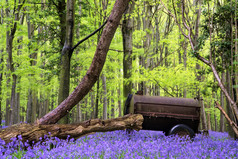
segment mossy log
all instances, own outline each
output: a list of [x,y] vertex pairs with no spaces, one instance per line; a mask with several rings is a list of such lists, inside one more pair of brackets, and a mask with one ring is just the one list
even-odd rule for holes
[[13,125],[4,129],[0,129],[0,138],[5,141],[6,144],[10,142],[12,138],[19,138],[20,135],[21,137],[23,142],[24,142],[28,141],[30,144],[38,142],[40,138],[44,138],[45,135],[52,137],[56,137],[62,139],[67,139],[69,135],[71,139],[72,138],[78,138],[85,135],[95,132],[102,132],[118,130],[133,129],[138,131],[138,130],[142,129],[143,117],[142,115],[138,114],[129,114],[122,117],[120,117],[112,119],[103,120],[97,119],[93,119],[85,121],[81,123],[71,124],[51,124],[47,125],[33,124],[20,123],[20,124]]

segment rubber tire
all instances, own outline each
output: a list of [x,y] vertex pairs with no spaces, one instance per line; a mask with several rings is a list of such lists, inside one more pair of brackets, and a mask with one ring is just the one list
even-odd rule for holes
[[[192,129],[188,126],[184,124],[177,124],[179,125],[175,125],[172,129],[171,128],[168,134],[169,135],[174,135],[178,134],[179,135],[178,133],[181,132],[185,132],[190,138],[194,138],[195,137],[195,133],[194,133],[193,129]],[[183,136],[186,134],[182,135],[179,136]]]

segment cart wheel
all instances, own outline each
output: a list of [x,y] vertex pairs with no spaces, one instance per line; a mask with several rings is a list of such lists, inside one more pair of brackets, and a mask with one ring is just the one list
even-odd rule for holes
[[175,125],[169,132],[168,135],[174,135],[178,134],[177,135],[182,137],[183,136],[189,136],[190,138],[194,138],[195,134],[193,130],[188,126],[183,124],[177,124],[179,125]]

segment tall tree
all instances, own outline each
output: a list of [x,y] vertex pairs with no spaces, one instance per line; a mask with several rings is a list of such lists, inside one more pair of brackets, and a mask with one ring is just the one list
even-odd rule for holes
[[[27,109],[27,113],[26,117],[27,123],[32,123],[36,120],[37,112],[37,94],[36,90],[33,85],[34,73],[30,73],[29,76],[30,82],[32,82],[28,92],[28,98]],[[30,66],[33,67],[37,64],[37,50],[34,50],[33,44],[35,39],[33,39],[35,28],[35,27],[31,20],[32,18],[30,14],[28,14],[27,17],[28,36],[29,42],[28,47],[30,62]]]
[[133,31],[133,20],[132,15],[134,7],[134,2],[131,2],[128,6],[125,13],[124,14],[124,18],[122,22],[122,28],[123,46],[123,79],[124,77],[123,84],[123,95],[125,100],[128,95],[130,93],[132,93],[132,83],[131,79],[132,73],[132,61],[133,43],[132,39]]
[[[235,78],[234,76],[235,82],[234,81],[235,86],[233,87],[236,87],[235,92],[236,90],[236,95],[235,93],[236,97],[235,96],[236,100],[235,102],[237,103],[238,99],[238,33],[237,29],[238,31],[237,20],[238,15],[237,12],[237,0],[235,0],[235,11],[234,15],[236,16],[234,16],[235,22],[235,27],[234,25],[235,31],[235,54],[234,52],[235,56],[235,68],[234,73],[235,71]],[[236,119],[238,123],[238,118],[236,118]]]
[[[0,48],[0,71],[1,69],[0,74],[0,127],[1,129],[3,117],[2,104],[2,87],[3,73],[3,56],[2,52],[3,54],[3,50],[4,49]],[[0,23],[2,26],[3,22],[3,9],[1,9],[0,19]]]
[[108,108],[107,95],[108,97],[107,93],[106,78],[106,77],[102,72],[101,78],[102,78],[103,92],[103,119],[107,119],[108,117],[107,112]]
[[[67,98],[69,94],[70,82],[70,62],[72,55],[72,51],[74,35],[74,26],[75,8],[74,10],[75,4],[75,0],[68,0],[67,2],[66,21],[66,29],[65,40],[63,48],[61,54],[60,74],[60,82],[58,99],[58,103],[60,103],[65,99]],[[62,119],[63,120],[62,123],[69,123],[69,116],[67,116]],[[61,14],[65,13],[64,12],[64,8],[63,7],[60,13]]]
[[[0,128],[2,125],[2,118],[3,120],[2,116],[3,118],[2,104],[2,87],[3,73],[4,72],[0,71]],[[0,49],[0,70],[3,70],[3,58],[2,54],[3,50]]]

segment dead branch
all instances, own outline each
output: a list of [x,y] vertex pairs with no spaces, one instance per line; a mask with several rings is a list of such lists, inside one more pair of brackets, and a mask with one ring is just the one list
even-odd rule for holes
[[218,108],[222,113],[225,117],[230,125],[234,131],[236,135],[237,137],[238,135],[238,127],[234,121],[232,121],[226,113],[224,109],[220,106],[218,102],[216,102],[216,108]]

